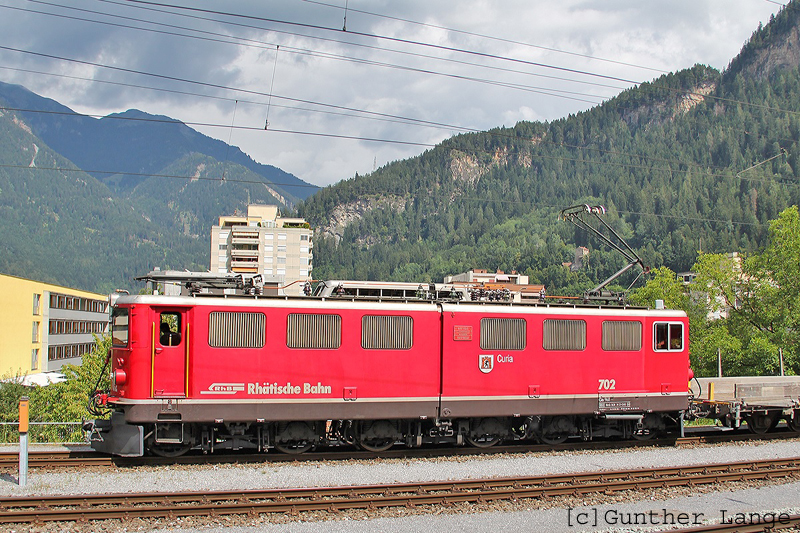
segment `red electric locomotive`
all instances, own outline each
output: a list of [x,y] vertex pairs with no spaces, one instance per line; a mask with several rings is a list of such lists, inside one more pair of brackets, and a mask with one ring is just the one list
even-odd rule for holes
[[118,455],[177,455],[192,449],[273,449],[296,454],[318,445],[352,444],[370,450],[383,450],[400,443],[410,446],[444,442],[488,447],[502,440],[536,439],[553,444],[574,436],[589,439],[601,436],[646,438],[663,431],[680,430],[689,399],[688,321],[684,312],[598,305],[469,301],[454,287],[440,287],[415,293],[391,291],[359,297],[346,293],[301,297],[203,294],[193,281],[190,294],[181,296],[149,295],[116,295],[112,300],[111,390],[95,401],[114,410],[110,419],[91,423],[93,448]]

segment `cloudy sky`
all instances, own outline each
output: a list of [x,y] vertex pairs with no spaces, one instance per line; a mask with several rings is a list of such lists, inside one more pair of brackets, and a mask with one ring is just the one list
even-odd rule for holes
[[766,23],[782,6],[773,0],[566,0],[554,1],[518,0],[137,0],[0,0],[0,80],[19,84],[83,113],[103,115],[135,108],[176,118],[209,135],[240,147],[258,161],[274,165],[321,187],[417,154],[455,133],[513,125],[521,120],[553,120],[594,106],[635,84],[700,62],[723,70],[760,23]]

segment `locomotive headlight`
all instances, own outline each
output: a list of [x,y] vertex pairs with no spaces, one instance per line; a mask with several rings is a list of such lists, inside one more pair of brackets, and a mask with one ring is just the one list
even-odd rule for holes
[[117,387],[119,387],[125,384],[127,376],[124,370],[120,369],[116,369],[114,372],[114,381]]

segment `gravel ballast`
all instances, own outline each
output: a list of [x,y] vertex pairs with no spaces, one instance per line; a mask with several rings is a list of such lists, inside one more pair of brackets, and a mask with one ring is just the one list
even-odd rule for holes
[[[800,439],[673,447],[647,447],[614,451],[569,451],[421,459],[386,459],[363,461],[349,461],[173,466],[48,471],[39,469],[29,470],[27,487],[18,487],[15,473],[0,476],[0,496],[27,495],[237,490],[294,487],[354,485],[495,477],[533,476],[579,472],[690,465],[793,457],[800,456]],[[535,531],[601,531],[608,530],[641,531],[641,527],[619,529],[607,519],[634,513],[655,513],[656,530],[666,529],[661,516],[666,513],[703,514],[703,520],[720,521],[723,509],[729,518],[740,512],[781,510],[800,514],[800,481],[779,482],[765,486],[743,484],[717,492],[713,486],[698,490],[659,491],[612,498],[586,498],[548,502],[535,501],[484,508],[457,506],[447,509],[398,509],[385,513],[364,513],[288,518],[280,517],[260,518],[244,527],[240,519],[224,526],[215,522],[171,523],[166,530],[163,523],[142,524],[132,529],[180,532],[201,530],[249,533],[281,531],[311,532],[324,531],[407,531],[416,533],[422,529],[467,529],[472,532]],[[567,509],[570,505],[576,509],[570,514]]]

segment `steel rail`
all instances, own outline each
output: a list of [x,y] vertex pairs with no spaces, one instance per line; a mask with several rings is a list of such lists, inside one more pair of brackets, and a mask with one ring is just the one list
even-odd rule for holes
[[[29,452],[29,468],[96,467],[123,467],[192,464],[274,463],[279,462],[365,460],[375,458],[417,458],[546,452],[555,451],[571,451],[634,448],[661,446],[675,446],[747,441],[778,440],[797,438],[800,434],[796,432],[781,431],[775,433],[761,434],[724,432],[716,432],[692,437],[656,439],[648,441],[606,441],[572,442],[556,445],[528,444],[499,445],[488,448],[460,447],[410,448],[399,448],[381,452],[369,452],[349,448],[342,450],[335,449],[298,455],[276,453],[244,454],[193,454],[172,458],[150,456],[131,458],[110,456],[91,451],[67,451]],[[19,462],[18,452],[0,452],[0,470],[17,469]]]
[[776,479],[800,475],[800,456],[795,458],[632,470],[625,470],[541,476],[358,486],[175,493],[128,493],[100,495],[0,497],[0,523],[84,522],[90,520],[145,518],[171,519],[192,516],[217,516],[239,514],[287,513],[294,514],[306,511],[323,511],[336,512],[345,510],[442,505],[464,502],[481,504],[493,501],[580,495],[683,486],[695,486],[734,481]]

